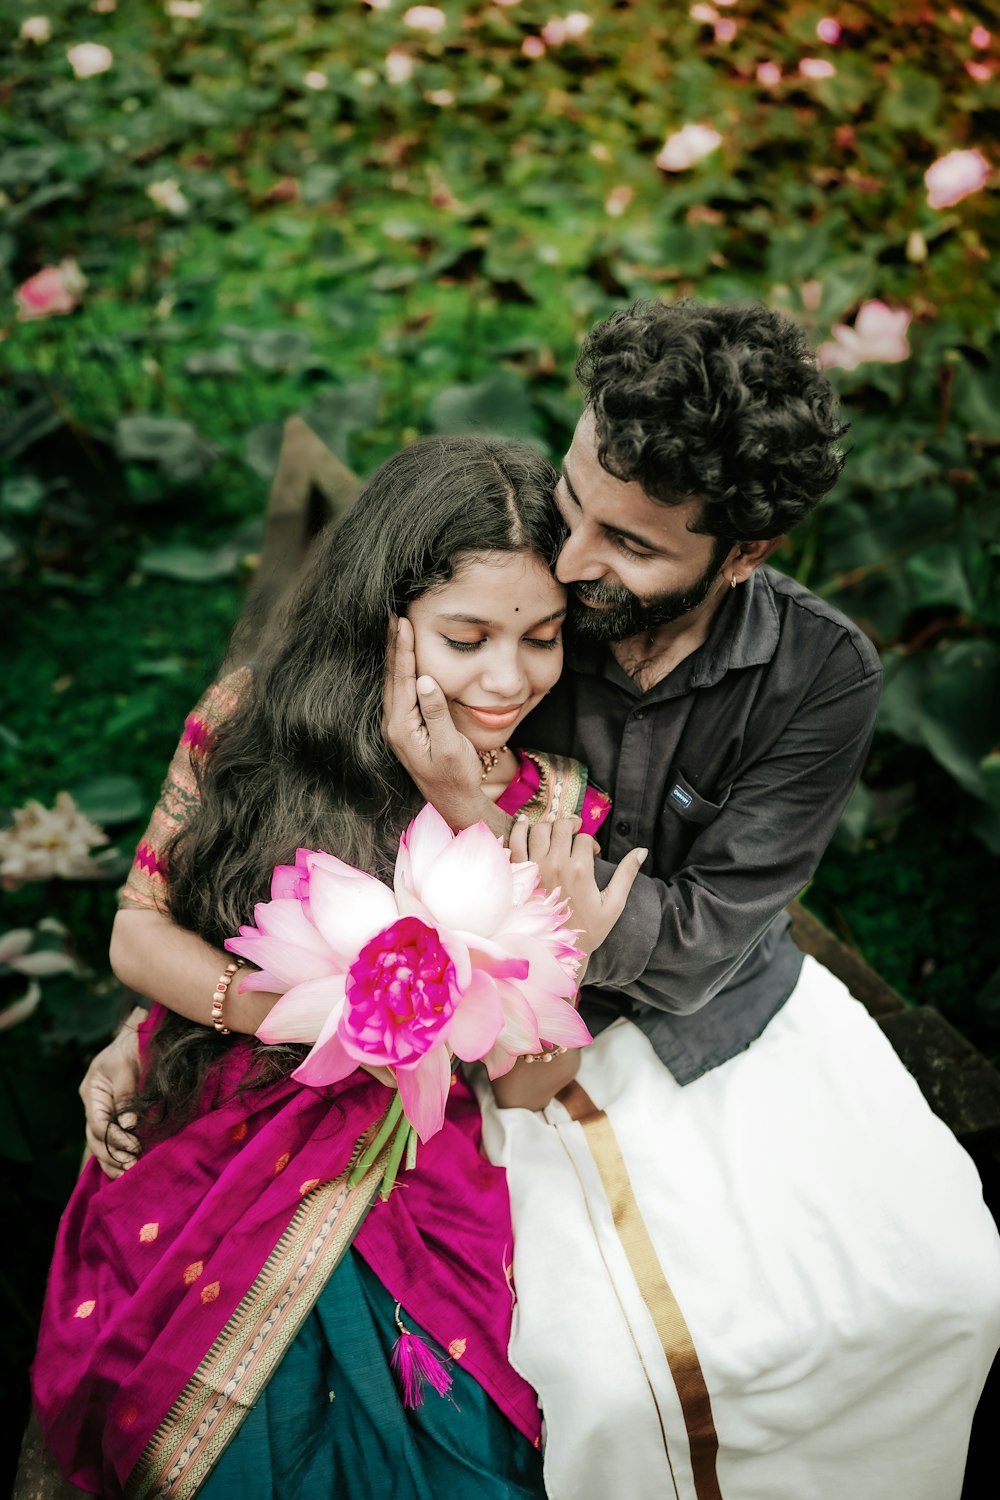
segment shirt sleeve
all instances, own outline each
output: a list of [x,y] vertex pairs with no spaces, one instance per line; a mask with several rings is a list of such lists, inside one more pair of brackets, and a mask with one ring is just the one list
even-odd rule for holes
[[148,826],[137,847],[134,859],[124,885],[118,893],[118,908],[167,910],[167,855],[171,841],[199,803],[197,765],[211,749],[219,726],[232,714],[248,679],[248,668],[242,668],[210,686],[187,718]]
[[[871,741],[881,682],[879,669],[860,673],[854,648],[846,641],[831,654],[826,670],[770,748],[741,769],[720,812],[693,842],[683,865],[666,880],[639,874],[624,912],[605,942],[591,957],[585,983],[674,1014],[693,1013],[721,991],[784,907],[797,896],[812,877],[862,769]],[[604,887],[616,866],[598,859],[597,880]]]

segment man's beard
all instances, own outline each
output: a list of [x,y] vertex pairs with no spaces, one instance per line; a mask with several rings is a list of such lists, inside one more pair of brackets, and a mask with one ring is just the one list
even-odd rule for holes
[[[570,585],[568,616],[570,623],[580,637],[599,642],[618,642],[672,622],[700,606],[708,596],[717,577],[722,560],[733,543],[720,538],[715,541],[712,559],[704,574],[688,590],[668,592],[644,599],[621,587],[595,582],[578,582]],[[582,602],[585,598],[604,608],[591,608]]]

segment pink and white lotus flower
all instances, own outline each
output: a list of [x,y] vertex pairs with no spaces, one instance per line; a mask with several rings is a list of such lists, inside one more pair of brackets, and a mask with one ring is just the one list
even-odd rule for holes
[[298,850],[295,865],[275,868],[269,901],[255,907],[255,926],[245,926],[225,946],[259,967],[240,987],[282,993],[257,1035],[264,1041],[310,1043],[312,1050],[293,1075],[305,1084],[322,1085],[341,1080],[359,1066],[392,1070],[406,1117],[424,1142],[442,1127],[453,1058],[484,1061],[491,1078],[506,1074],[520,1055],[539,1051],[544,1042],[575,1048],[593,1040],[573,1005],[581,956],[566,925],[568,907],[539,886],[534,864],[511,864],[509,853],[483,823],[455,834],[428,804],[401,835],[392,888],[324,852]]

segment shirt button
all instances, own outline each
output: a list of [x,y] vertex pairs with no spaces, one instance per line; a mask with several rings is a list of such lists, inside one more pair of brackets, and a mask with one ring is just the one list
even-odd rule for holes
[[633,718],[638,721],[644,719],[646,710],[641,708],[634,711]]
[[616,829],[618,833],[624,836],[629,834],[631,826],[629,822],[625,820],[619,820],[616,825]]

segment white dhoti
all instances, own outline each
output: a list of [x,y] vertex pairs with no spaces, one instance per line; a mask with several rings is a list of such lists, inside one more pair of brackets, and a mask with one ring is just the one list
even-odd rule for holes
[[538,1391],[545,1423],[545,1478],[553,1500],[959,1500],[972,1416],[1000,1337],[1000,1242],[972,1161],[930,1109],[877,1026],[839,981],[808,957],[793,996],[750,1049],[686,1087],[676,1084],[636,1026],[619,1020],[583,1052],[578,1080],[543,1112],[497,1109],[487,1085],[481,1092],[489,1158],[507,1168],[513,1212],[516,1306],[510,1354],[513,1365]]

